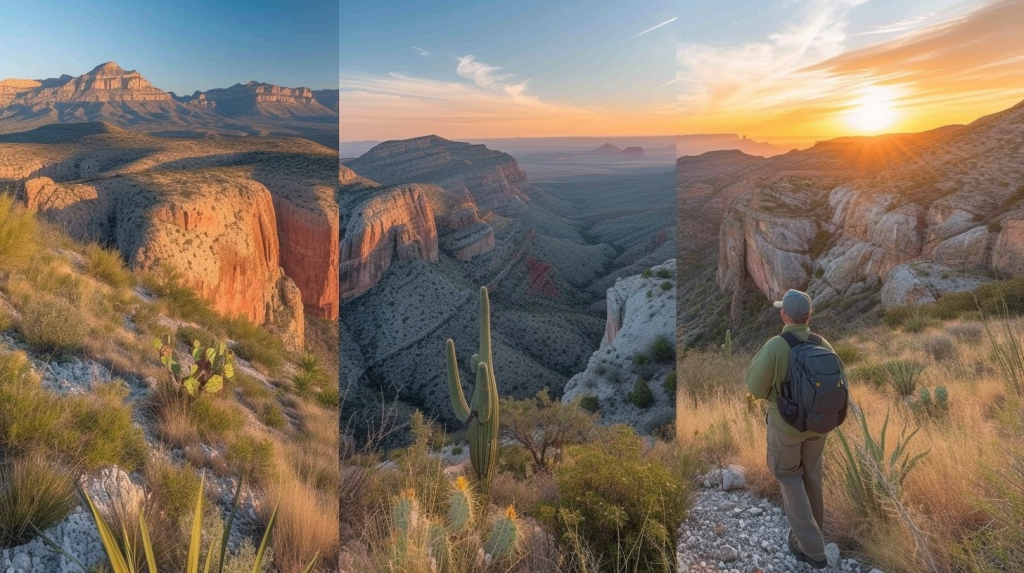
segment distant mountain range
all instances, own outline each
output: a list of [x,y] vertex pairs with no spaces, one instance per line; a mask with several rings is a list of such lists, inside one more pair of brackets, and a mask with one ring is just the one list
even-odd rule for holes
[[100,121],[113,125],[158,136],[186,137],[233,136],[294,136],[307,138],[336,149],[338,144],[338,89],[312,90],[303,87],[293,88],[258,82],[250,82],[182,96],[156,88],[138,72],[125,70],[113,62],[107,62],[80,76],[63,75],[58,78],[42,79],[8,79],[0,81],[0,133],[21,132],[54,123],[76,123]]
[[789,152],[791,148],[763,142],[758,142],[736,134],[694,134],[692,135],[682,135],[677,138],[676,150],[679,157],[699,155],[710,151],[729,150],[738,150],[748,154],[769,157]]

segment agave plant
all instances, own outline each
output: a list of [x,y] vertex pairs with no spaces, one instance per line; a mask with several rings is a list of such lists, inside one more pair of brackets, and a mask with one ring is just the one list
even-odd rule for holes
[[[92,499],[84,492],[80,492],[90,510],[99,533],[102,544],[113,573],[159,573],[152,543],[144,514],[139,514],[138,523],[142,547],[132,546],[126,530],[120,544],[111,527],[101,514]],[[202,549],[201,545],[204,492],[204,480],[201,479],[191,530],[185,573],[198,573]],[[233,499],[231,510],[219,546],[219,556],[216,571],[222,573],[224,568],[228,538],[238,506],[242,483],[240,478]],[[255,556],[252,573],[260,573],[277,513],[276,506],[271,514],[263,537]],[[43,534],[37,530],[44,543],[71,560],[88,573],[90,569]],[[214,547],[212,543],[207,550],[203,573],[212,572]],[[314,556],[313,560],[303,569],[302,573],[311,573],[319,556]],[[141,562],[140,550],[145,557],[145,570],[136,565]]]

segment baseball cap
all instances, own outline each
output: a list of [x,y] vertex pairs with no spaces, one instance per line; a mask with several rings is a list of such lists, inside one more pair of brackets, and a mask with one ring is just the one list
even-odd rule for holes
[[780,301],[774,301],[774,307],[782,309],[788,316],[797,321],[804,321],[810,316],[812,309],[811,299],[809,295],[804,292],[793,289],[789,289],[785,294]]

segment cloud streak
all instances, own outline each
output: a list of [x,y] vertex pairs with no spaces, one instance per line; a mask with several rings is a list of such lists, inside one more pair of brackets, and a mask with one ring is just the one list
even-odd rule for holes
[[427,50],[410,44],[410,47],[418,52],[420,56],[427,56],[432,55],[430,54],[432,53]]
[[765,41],[725,47],[680,44],[677,51],[679,85],[678,100],[684,131],[734,130],[761,135],[842,135],[849,131],[842,118],[862,95],[880,89],[892,95],[892,106],[900,116],[893,130],[922,130],[948,123],[969,121],[983,114],[1002,109],[1024,98],[1024,86],[1018,81],[1024,71],[1024,43],[1020,39],[1020,30],[1024,29],[1024,0],[995,0],[972,8],[941,20],[930,13],[871,30],[871,34],[905,33],[862,49],[849,49],[848,15],[859,2],[855,0],[812,1],[792,24],[767,37]]
[[641,36],[677,20],[677,16],[670,19],[653,27],[643,31],[627,39],[629,40],[633,39],[637,37]]

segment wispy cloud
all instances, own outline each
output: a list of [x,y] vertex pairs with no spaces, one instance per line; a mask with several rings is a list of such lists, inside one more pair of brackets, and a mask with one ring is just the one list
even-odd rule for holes
[[936,12],[932,11],[922,15],[910,17],[895,23],[879,26],[871,30],[854,34],[856,36],[897,33],[912,30],[921,27],[926,24],[936,16]]
[[627,39],[630,40],[640,36],[673,22],[677,20],[677,16],[672,18],[653,27],[643,31]]
[[502,89],[501,82],[511,77],[509,74],[497,74],[496,72],[501,69],[476,60],[474,55],[471,55],[458,57],[458,65],[455,72],[460,76],[473,80],[476,84],[489,90],[498,90]]
[[862,49],[850,49],[849,13],[864,0],[811,0],[791,23],[762,41],[724,47],[689,44],[678,45],[679,80],[678,102],[685,130],[728,129],[754,133],[783,135],[799,132],[825,135],[846,129],[841,119],[865,92],[882,88],[894,98],[892,104],[900,116],[897,129],[925,129],[959,114],[960,121],[995,109],[980,106],[1008,105],[1024,96],[1019,79],[1024,69],[1024,42],[1020,42],[1020,30],[1024,28],[1024,0],[974,0],[959,5],[955,13],[927,14],[873,30],[904,31],[896,37]]
[[410,47],[418,52],[420,56],[427,56],[431,55],[431,52],[423,48],[418,47],[410,44]]

